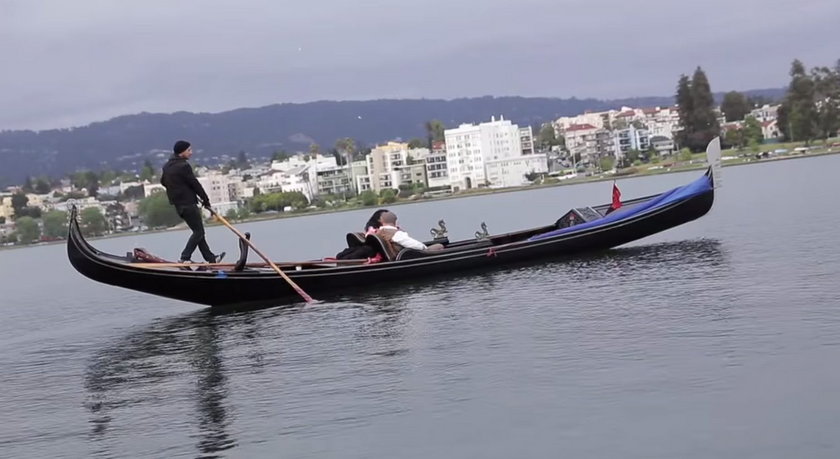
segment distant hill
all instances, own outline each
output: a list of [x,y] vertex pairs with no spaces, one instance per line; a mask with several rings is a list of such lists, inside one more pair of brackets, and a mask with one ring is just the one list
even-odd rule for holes
[[[22,183],[26,176],[48,175],[54,177],[85,168],[96,170],[109,168],[138,171],[147,158],[157,165],[163,162],[176,139],[188,139],[197,146],[199,153],[193,158],[200,164],[218,164],[244,150],[251,158],[267,157],[277,150],[306,151],[311,142],[319,143],[324,151],[332,147],[338,138],[349,136],[366,145],[401,138],[425,137],[425,121],[440,118],[448,128],[467,122],[479,122],[501,115],[520,125],[536,125],[560,117],[627,106],[640,107],[665,106],[673,104],[673,97],[648,97],[611,100],[507,97],[487,97],[447,100],[424,99],[353,101],[322,101],[298,104],[279,104],[256,108],[245,108],[213,114],[181,112],[166,114],[143,113],[123,116],[77,128],[36,131],[0,131],[0,186]],[[747,95],[778,99],[784,95],[784,89],[745,91]]]

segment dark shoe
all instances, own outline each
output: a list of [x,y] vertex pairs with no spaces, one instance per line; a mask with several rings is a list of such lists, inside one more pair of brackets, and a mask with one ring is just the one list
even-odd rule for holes
[[221,252],[221,253],[215,256],[214,264],[215,263],[219,263],[222,261],[226,254],[226,252]]
[[[195,263],[191,260],[189,259],[183,260],[183,259],[178,261],[178,263],[185,264],[191,264]],[[192,271],[191,267],[187,266],[183,266],[179,268],[179,269],[187,271]]]

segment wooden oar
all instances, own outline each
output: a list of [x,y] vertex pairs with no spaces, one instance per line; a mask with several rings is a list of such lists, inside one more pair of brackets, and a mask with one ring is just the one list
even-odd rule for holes
[[311,303],[315,300],[310,296],[290,278],[273,262],[269,258],[256,248],[250,240],[243,234],[229,223],[227,220],[212,209],[208,207],[208,209],[213,216],[232,231],[268,264],[273,268],[275,272],[281,276],[307,303]]

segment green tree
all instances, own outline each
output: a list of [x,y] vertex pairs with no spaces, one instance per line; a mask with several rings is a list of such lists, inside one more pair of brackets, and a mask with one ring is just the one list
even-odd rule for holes
[[687,162],[692,160],[692,151],[688,148],[684,148],[680,150],[679,155],[678,157],[680,161]]
[[689,139],[688,147],[695,151],[704,151],[709,141],[720,134],[720,128],[714,108],[714,98],[705,72],[698,66],[691,80],[691,90],[693,109],[693,132]]
[[441,142],[445,141],[445,126],[443,122],[437,119],[433,119],[425,123],[426,133],[427,131],[428,148],[432,148],[433,144],[436,142]]
[[41,208],[32,206],[26,206],[15,213],[16,218],[26,216],[31,217],[35,219],[41,218],[42,212]]
[[394,189],[388,188],[384,188],[386,189],[381,190],[379,200],[381,204],[388,204],[393,203],[397,201],[397,194]]
[[680,129],[677,140],[680,146],[684,146],[689,143],[689,139],[694,132],[694,123],[693,118],[694,114],[693,101],[691,90],[691,83],[689,77],[683,74],[678,81],[677,93],[675,98],[678,109]]
[[420,138],[412,138],[408,143],[408,147],[409,149],[413,149],[422,148],[427,146],[427,142]]
[[599,160],[599,164],[601,171],[608,171],[613,169],[615,163],[613,157],[609,156],[604,156]]
[[549,149],[552,147],[561,144],[557,137],[555,129],[553,123],[545,123],[540,127],[538,135],[538,144],[541,149]]
[[723,144],[729,147],[733,147],[739,150],[743,149],[746,145],[747,141],[744,132],[744,128],[732,128],[725,132],[722,140]]
[[121,174],[121,172],[112,170],[104,170],[100,175],[100,184],[104,186],[110,186],[114,184],[117,180],[117,179]]
[[281,149],[274,152],[271,158],[271,161],[276,161],[281,162],[285,161],[291,157],[291,155],[287,152],[286,151]]
[[145,194],[144,186],[140,185],[135,186],[127,187],[122,194],[121,198],[119,199],[129,201],[142,199]]
[[83,174],[83,186],[87,191],[88,196],[92,196],[94,197],[98,195],[99,183],[99,179],[97,173],[93,171],[85,171]]
[[38,194],[44,194],[49,193],[51,189],[51,185],[48,177],[39,177],[34,184],[34,192]]
[[636,162],[637,160],[641,160],[643,153],[642,151],[636,149],[632,149],[625,153],[626,160],[632,163]]
[[146,159],[140,173],[139,179],[142,181],[147,181],[154,182],[156,177],[156,172],[150,160]]
[[250,210],[245,206],[238,208],[238,219],[241,220],[245,220],[249,218],[250,218],[251,214]]
[[226,212],[225,217],[227,220],[234,221],[238,219],[239,215],[236,209],[231,208]]
[[749,113],[751,108],[746,97],[742,93],[735,91],[726,92],[721,105],[721,110],[725,116],[725,120],[728,122],[738,121],[744,119],[744,116]]
[[18,236],[18,241],[23,244],[29,244],[39,239],[41,234],[41,231],[36,220],[28,216],[15,219],[16,232]]
[[807,142],[816,137],[818,116],[815,100],[815,87],[813,79],[806,73],[804,65],[797,59],[792,62],[790,74],[792,78],[777,121],[780,129],[789,141],[803,140]]
[[309,147],[309,152],[310,156],[315,157],[321,154],[321,152],[320,145],[316,143],[312,143]]
[[375,192],[371,190],[366,190],[360,193],[359,197],[361,201],[364,206],[372,206],[377,204],[378,198]]
[[240,151],[237,156],[236,163],[236,168],[241,170],[250,168],[250,163],[248,159],[246,151]]
[[108,222],[98,207],[89,207],[84,209],[80,213],[80,224],[83,234],[87,236],[95,236],[104,234],[109,228]]
[[339,158],[343,160],[341,164],[348,164],[353,161],[353,156],[357,149],[356,143],[354,139],[347,137],[341,138],[336,141],[335,148],[339,154]]
[[33,193],[34,191],[34,186],[32,178],[33,177],[27,176],[22,187],[22,191],[26,193]]
[[819,102],[817,105],[817,137],[824,139],[835,136],[840,128],[840,59],[834,68],[822,67],[812,69],[812,76],[815,86],[815,100]]
[[13,194],[11,198],[11,202],[14,213],[17,216],[22,209],[27,206],[28,202],[28,197],[22,192],[18,192]]
[[56,210],[52,210],[43,215],[42,222],[43,220],[43,227],[44,235],[51,238],[62,238],[66,236],[68,231],[67,218],[67,212]]
[[743,129],[743,136],[748,144],[753,143],[759,145],[763,142],[763,134],[761,125],[755,117],[751,116],[746,116]]
[[151,227],[166,227],[178,224],[181,220],[174,208],[169,202],[165,192],[160,192],[154,193],[139,202],[138,211],[143,218],[145,224]]

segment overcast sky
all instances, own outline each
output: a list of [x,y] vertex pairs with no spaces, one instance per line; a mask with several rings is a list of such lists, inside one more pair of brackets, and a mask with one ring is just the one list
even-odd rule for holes
[[680,73],[691,73],[698,64],[706,70],[714,91],[786,86],[790,62],[797,57],[808,66],[833,65],[840,56],[840,0],[420,0],[71,0],[0,0],[0,129],[70,127],[136,112],[217,111],[287,102],[384,98],[447,98],[489,95],[611,98],[673,94]]

